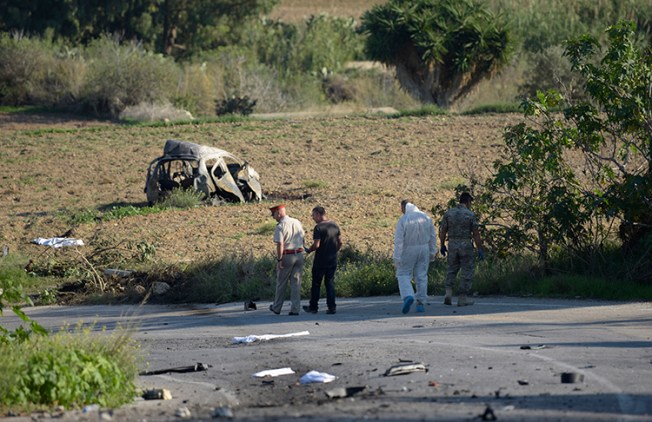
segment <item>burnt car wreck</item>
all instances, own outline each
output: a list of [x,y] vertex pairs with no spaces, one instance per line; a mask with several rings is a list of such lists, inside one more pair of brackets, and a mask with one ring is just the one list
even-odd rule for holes
[[148,166],[146,182],[144,190],[150,205],[163,199],[176,189],[192,189],[204,195],[206,200],[211,200],[213,204],[224,202],[242,202],[259,201],[263,198],[258,173],[246,162],[226,151],[220,149],[177,140],[167,140],[164,146],[163,155],[153,160]]

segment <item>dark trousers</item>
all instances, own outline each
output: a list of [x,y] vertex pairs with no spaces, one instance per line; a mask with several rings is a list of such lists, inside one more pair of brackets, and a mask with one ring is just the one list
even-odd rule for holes
[[320,297],[320,292],[322,280],[323,280],[325,285],[327,306],[329,310],[336,310],[335,297],[335,290],[334,277],[336,269],[336,266],[326,267],[317,267],[313,266],[312,271],[312,276],[311,297],[309,305],[310,309],[317,310]]

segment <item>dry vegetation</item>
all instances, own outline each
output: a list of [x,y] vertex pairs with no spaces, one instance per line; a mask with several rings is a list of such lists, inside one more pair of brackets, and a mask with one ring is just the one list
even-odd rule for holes
[[[363,250],[369,249],[390,254],[394,225],[400,214],[399,200],[408,197],[424,210],[451,200],[454,185],[462,181],[461,172],[483,173],[500,151],[504,128],[521,120],[521,115],[453,116],[391,119],[377,116],[329,117],[305,119],[255,120],[245,122],[135,128],[90,121],[57,121],[52,115],[46,126],[70,130],[28,130],[42,128],[41,124],[20,123],[5,115],[0,134],[0,181],[0,243],[27,257],[35,257],[42,253],[43,247],[29,244],[33,238],[58,236],[73,228],[76,237],[114,242],[133,240],[144,241],[157,246],[156,259],[163,263],[175,263],[220,256],[239,251],[261,256],[272,252],[271,234],[261,229],[274,223],[266,208],[278,202],[287,202],[289,214],[300,219],[307,229],[311,228],[310,210],[317,205],[324,206],[332,218],[342,225],[345,242]],[[118,220],[82,224],[77,228],[67,225],[65,216],[89,209],[97,212],[124,205],[145,206],[143,188],[147,164],[161,153],[164,141],[170,138],[181,139],[226,149],[246,159],[259,171],[267,200],[261,203],[207,207],[181,211],[170,210],[152,215],[126,217]]]
[[356,1],[344,0],[281,0],[270,15],[271,18],[293,23],[302,22],[305,18],[315,14],[324,13],[334,16],[351,17],[358,19],[365,11],[371,9],[374,5],[386,3],[384,0],[360,0]]

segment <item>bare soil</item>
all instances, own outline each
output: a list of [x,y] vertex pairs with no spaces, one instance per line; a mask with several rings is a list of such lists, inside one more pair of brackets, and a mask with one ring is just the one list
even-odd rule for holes
[[[488,174],[488,169],[501,150],[503,129],[522,120],[522,115],[447,116],[394,119],[375,115],[334,116],[156,127],[129,127],[102,121],[80,120],[69,116],[0,114],[0,245],[7,245],[10,252],[33,258],[65,252],[45,252],[44,247],[30,243],[33,238],[60,236],[70,231],[87,243],[141,241],[156,246],[155,259],[162,263],[181,263],[233,254],[250,254],[256,257],[272,253],[273,245],[269,228],[274,223],[267,208],[281,202],[287,204],[288,213],[302,221],[308,233],[312,229],[311,210],[316,205],[324,206],[329,216],[341,225],[345,243],[360,249],[390,254],[392,246],[394,225],[400,214],[400,201],[407,197],[423,210],[429,210],[436,204],[444,205],[452,198],[454,185],[465,181],[463,174]],[[247,160],[260,174],[266,201],[254,203],[202,207],[70,226],[69,218],[86,210],[96,213],[127,205],[145,206],[144,183],[148,163],[161,154],[164,141],[170,137],[226,149]]]

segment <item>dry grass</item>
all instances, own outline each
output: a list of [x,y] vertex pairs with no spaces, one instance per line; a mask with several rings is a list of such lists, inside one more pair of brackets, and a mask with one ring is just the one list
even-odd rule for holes
[[281,0],[270,15],[271,18],[293,23],[301,22],[311,15],[317,15],[321,13],[325,13],[332,16],[351,17],[358,19],[365,11],[371,9],[374,5],[386,3],[384,0]]
[[[368,115],[356,117],[322,117],[306,119],[257,120],[235,123],[221,123],[158,127],[101,126],[90,129],[76,129],[77,122],[69,122],[70,131],[32,131],[14,130],[20,126],[8,124],[0,131],[0,180],[0,244],[8,244],[11,251],[34,257],[42,253],[44,248],[29,243],[34,237],[55,237],[71,228],[61,216],[62,211],[78,213],[85,209],[99,211],[122,205],[145,205],[144,183],[147,164],[161,153],[165,139],[175,138],[220,147],[247,159],[261,175],[264,193],[268,199],[262,203],[220,206],[127,217],[117,220],[82,224],[76,228],[76,235],[87,241],[98,235],[104,239],[144,241],[157,246],[157,260],[171,263],[188,261],[243,251],[258,257],[272,252],[272,237],[258,229],[271,220],[267,207],[277,202],[287,202],[289,214],[300,219],[309,233],[313,223],[309,215],[315,204],[324,206],[330,216],[341,224],[345,242],[363,250],[369,249],[388,254],[392,247],[393,225],[400,215],[400,199],[409,198],[426,211],[449,200],[462,171],[484,173],[499,151],[505,126],[521,120],[521,115],[416,117],[396,119]],[[306,180],[318,180],[324,183],[306,185]],[[53,126],[65,127],[63,123],[52,122]]]

